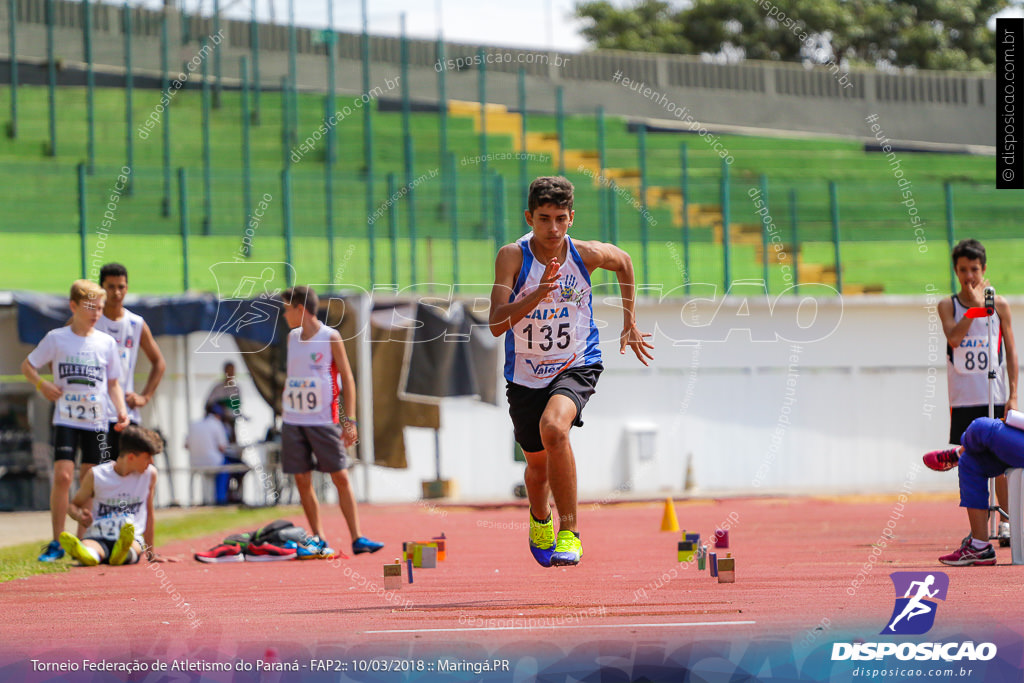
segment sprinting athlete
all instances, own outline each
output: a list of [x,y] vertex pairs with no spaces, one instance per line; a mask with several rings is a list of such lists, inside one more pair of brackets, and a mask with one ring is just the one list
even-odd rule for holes
[[[525,220],[533,231],[498,251],[495,266],[495,281],[491,292],[489,324],[492,335],[505,335],[505,373],[508,403],[516,440],[523,449],[527,462],[525,482],[530,503],[530,548],[537,562],[544,567],[578,565],[583,553],[577,522],[577,483],[575,459],[569,440],[571,426],[582,426],[581,412],[594,392],[603,367],[591,298],[591,273],[600,267],[616,273],[619,282],[623,314],[620,354],[628,345],[645,366],[653,348],[636,324],[634,307],[635,285],[631,257],[615,245],[594,241],[573,241],[567,234],[574,220],[572,183],[562,177],[539,177],[530,185]],[[556,540],[549,503],[552,494],[559,513],[559,531]]]

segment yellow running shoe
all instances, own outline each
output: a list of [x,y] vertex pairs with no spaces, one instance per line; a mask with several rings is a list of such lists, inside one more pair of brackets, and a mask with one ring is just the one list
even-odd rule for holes
[[558,533],[556,546],[554,550],[551,554],[551,566],[571,566],[576,565],[580,562],[583,552],[581,541],[573,532],[564,530]]
[[133,523],[124,523],[120,529],[119,536],[112,549],[109,559],[109,564],[114,566],[123,565],[128,558],[130,550],[135,538],[135,529]]
[[552,520],[550,513],[545,521],[537,521],[533,516],[531,511],[530,516],[529,543],[531,552],[538,563],[543,567],[551,567],[551,554],[555,546],[555,537]]
[[67,532],[62,532],[59,538],[59,542],[62,548],[73,558],[77,560],[83,566],[95,566],[100,562],[82,543],[77,537]]

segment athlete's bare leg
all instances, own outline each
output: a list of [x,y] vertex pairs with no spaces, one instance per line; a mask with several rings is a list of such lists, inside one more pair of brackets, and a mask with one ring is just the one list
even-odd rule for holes
[[577,484],[576,465],[569,439],[569,431],[577,415],[576,404],[568,397],[562,394],[554,394],[549,400],[541,419],[540,428],[541,437],[547,456],[548,484],[553,495],[559,514],[559,531],[577,531]]

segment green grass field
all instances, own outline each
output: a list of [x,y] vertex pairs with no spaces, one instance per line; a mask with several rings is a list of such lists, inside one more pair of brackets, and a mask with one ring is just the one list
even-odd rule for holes
[[[528,230],[521,218],[524,191],[517,160],[492,160],[488,172],[504,177],[504,202],[498,206],[493,176],[483,192],[480,140],[469,118],[449,117],[448,139],[458,173],[451,180],[439,171],[439,115],[430,112],[412,115],[415,189],[413,202],[397,201],[393,227],[386,212],[388,173],[395,173],[399,190],[404,182],[401,119],[399,113],[374,113],[375,164],[372,203],[367,204],[362,119],[358,112],[340,121],[332,197],[335,260],[332,274],[328,256],[323,142],[293,167],[289,202],[283,193],[280,93],[262,94],[261,125],[251,127],[253,204],[265,197],[265,214],[254,231],[255,260],[283,261],[284,211],[290,211],[295,239],[293,264],[302,282],[370,285],[369,237],[376,241],[376,282],[391,282],[390,239],[396,239],[399,284],[408,284],[413,272],[408,238],[416,235],[416,280],[455,281],[451,240],[459,235],[458,283],[489,283],[496,236],[510,240]],[[994,282],[1007,273],[1001,292],[1024,292],[1009,273],[1020,271],[1013,261],[1022,203],[1018,193],[993,190],[994,159],[964,155],[899,153],[899,169],[910,182],[914,206],[906,206],[885,156],[865,153],[858,141],[722,136],[721,142],[736,159],[730,169],[729,215],[733,225],[758,222],[749,194],[766,177],[771,218],[790,242],[794,216],[790,210],[790,191],[796,192],[796,224],[807,262],[833,263],[828,180],[836,180],[845,282],[885,283],[887,293],[912,293],[943,272],[948,213],[943,183],[951,182],[954,238],[976,237],[991,245],[1007,239],[991,276]],[[86,155],[85,91],[81,88],[59,88],[57,157],[42,156],[48,136],[46,88],[27,86],[19,88],[19,139],[0,138],[0,203],[5,207],[0,246],[21,257],[0,274],[0,288],[60,292],[81,273],[80,212],[76,166]],[[176,173],[165,190],[160,126],[145,139],[133,135],[135,166],[131,195],[114,191],[126,155],[123,90],[96,90],[96,168],[85,180],[85,225],[88,253],[102,245],[100,259],[124,261],[132,271],[134,292],[155,294],[183,292],[178,185]],[[224,92],[222,108],[212,112],[210,216],[203,183],[200,92],[179,90],[161,122],[170,124],[172,165],[187,170],[190,290],[214,290],[209,265],[232,258],[247,224],[242,198],[241,107],[239,92]],[[665,243],[683,243],[668,206],[653,206],[645,229],[633,198],[624,190],[612,203],[591,178],[568,167],[567,174],[577,186],[575,236],[586,239],[614,239],[632,253],[638,272],[654,283],[678,282],[682,276]],[[721,162],[697,135],[653,133],[647,135],[648,186],[681,185],[680,145],[688,145],[690,203],[719,206]],[[693,225],[690,279],[721,282],[721,245],[714,245],[709,225]],[[638,166],[637,138],[621,119],[606,120],[607,166],[629,168]],[[566,149],[596,149],[597,131],[595,116],[570,116],[566,128]],[[323,96],[300,94],[297,142],[316,130],[323,111]],[[759,277],[762,271],[747,247],[733,247],[732,277]],[[133,101],[134,132],[155,108],[159,92],[138,90]],[[920,215],[930,250],[926,255],[917,253],[909,210]],[[490,135],[487,152],[496,155],[514,152],[510,136]],[[555,131],[553,116],[529,116],[530,131]],[[527,166],[528,177],[556,172],[549,162],[534,159]],[[0,111],[8,111],[10,88],[0,88]],[[456,207],[449,205],[449,182],[455,182]],[[351,95],[338,95],[338,108],[350,103]],[[346,254],[350,255],[341,278],[335,276]],[[381,216],[370,226],[367,217],[380,208]],[[646,263],[642,246],[645,230],[648,243]]]
[[[946,243],[928,243],[929,250],[922,254],[912,242],[851,242],[841,244],[844,283],[884,284],[886,294],[923,294],[926,284],[933,284],[942,292],[950,286]],[[20,255],[9,261],[0,278],[0,287],[63,294],[80,269],[80,252],[77,237],[0,233],[0,252]],[[451,240],[434,239],[417,241],[417,283],[442,283],[415,291],[444,291],[457,281],[456,293],[486,295],[493,280],[494,241],[487,240],[461,240],[458,249],[458,278],[454,274]],[[183,290],[181,241],[178,237],[142,235],[109,242],[107,257],[125,263],[130,270],[132,291],[150,294],[177,294]],[[365,288],[370,279],[369,246],[365,239],[336,239],[333,278],[330,272],[323,238],[297,238],[292,259],[297,281],[335,289]],[[683,284],[683,243],[660,241],[649,244],[647,276],[643,270],[643,249],[641,243],[627,242],[622,245],[633,256],[638,282],[645,282],[668,292]],[[189,242],[190,291],[218,292],[214,264],[230,261],[240,241],[224,237],[196,237]],[[1024,251],[1017,240],[993,240],[986,242],[992,257],[988,277],[1001,294],[1024,294]],[[691,244],[689,281],[714,284],[721,290],[723,277],[722,247],[705,242]],[[397,279],[393,277],[390,243],[377,242],[374,277],[377,283],[396,283],[403,288],[413,284],[408,240],[398,240]],[[734,280],[763,278],[763,267],[752,246],[731,247],[731,276]],[[247,266],[255,276],[264,267],[261,262],[284,262],[284,241],[278,237],[261,236],[254,241],[254,263]],[[804,244],[804,262],[833,264],[834,250],[832,243],[812,242]],[[769,265],[769,294],[776,295],[787,287],[778,264]],[[595,282],[604,282],[608,274],[597,275]],[[57,279],[53,273],[63,273],[67,276]]]
[[[220,508],[213,510],[201,508],[179,513],[169,519],[159,520],[160,514],[158,510],[155,534],[155,544],[158,552],[161,545],[172,541],[196,537],[220,531],[231,531],[241,528],[256,528],[275,518],[291,516],[302,512],[297,506],[273,508],[272,509]],[[51,563],[38,562],[37,558],[44,541],[0,548],[0,583],[41,574],[66,572],[72,567],[68,559]],[[191,558],[180,558],[187,561]]]

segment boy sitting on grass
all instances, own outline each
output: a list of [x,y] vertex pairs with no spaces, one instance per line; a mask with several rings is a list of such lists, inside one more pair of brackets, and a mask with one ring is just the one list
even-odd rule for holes
[[[168,561],[157,556],[153,549],[155,520],[154,513],[154,494],[157,478],[152,458],[163,450],[162,439],[152,431],[131,424],[120,433],[120,449],[118,459],[98,465],[87,472],[79,489],[69,505],[69,516],[87,528],[82,540],[67,532],[60,533],[59,542],[68,554],[85,566],[93,566],[104,562],[114,566],[138,563],[144,549],[149,562]],[[91,499],[91,510],[85,507]]]

